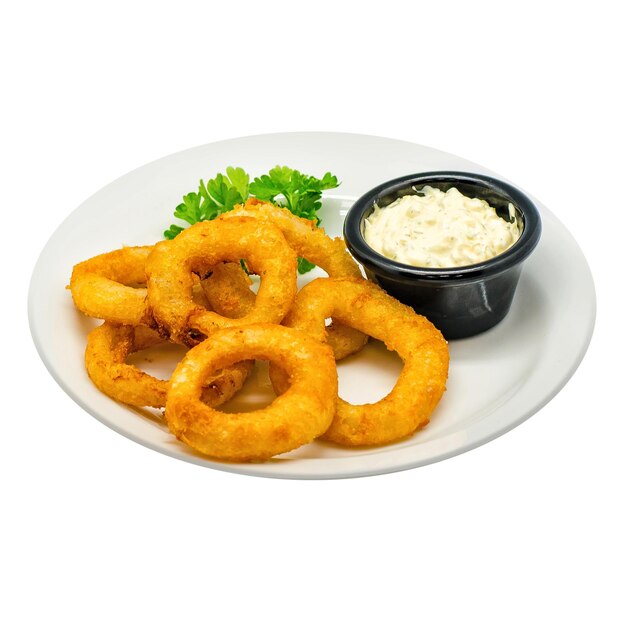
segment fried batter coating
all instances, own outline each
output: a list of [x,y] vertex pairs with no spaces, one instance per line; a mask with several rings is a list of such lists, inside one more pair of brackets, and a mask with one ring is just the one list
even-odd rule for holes
[[[147,308],[146,269],[146,261],[154,246],[126,247],[93,257],[74,266],[70,282],[70,288],[75,306],[86,315],[119,324],[152,326],[154,322]],[[193,275],[192,297],[195,303],[202,307],[211,308],[200,284],[200,277]]]
[[[233,327],[215,332],[209,338],[190,350],[180,363],[171,378],[165,414],[168,425],[177,438],[204,454],[221,459],[239,461],[265,460],[308,443],[327,430],[333,418],[337,393],[337,372],[331,349],[326,345],[308,337],[299,331],[274,324],[257,324],[247,326]],[[242,413],[223,413],[201,402],[202,381],[214,373],[244,359],[264,359],[279,364],[285,373],[288,388],[264,409]]]
[[235,207],[232,211],[222,214],[218,219],[229,219],[240,216],[247,216],[268,221],[280,229],[289,244],[295,251],[297,255],[306,259],[325,270],[332,277],[348,277],[361,278],[362,274],[358,266],[348,252],[342,238],[330,238],[321,227],[317,227],[314,221],[298,217],[285,208],[251,198],[245,204]]
[[[339,321],[384,342],[388,350],[396,351],[403,361],[403,368],[393,389],[385,398],[373,404],[353,405],[339,398],[334,421],[322,438],[341,444],[351,446],[384,444],[400,439],[411,434],[428,423],[430,416],[445,390],[449,359],[447,343],[439,331],[427,319],[385,293],[381,288],[365,280],[319,278],[311,282],[300,291],[290,312],[283,322],[287,326],[299,329],[315,339],[326,341],[327,334],[324,324],[325,319],[332,316]],[[271,365],[270,376],[278,394],[289,386],[288,379],[279,366]]]
[[75,305],[79,310],[89,316],[123,324],[137,325],[149,323],[146,308],[146,288],[137,285],[145,285],[146,281],[145,264],[153,246],[139,246],[137,247],[126,247],[96,256],[74,266],[70,282],[70,288]]
[[[157,333],[144,326],[118,325],[106,322],[89,333],[85,357],[86,369],[92,381],[104,393],[115,400],[134,406],[160,408],[165,406],[169,382],[158,379],[142,371],[133,365],[126,364],[126,360],[130,354],[166,342]],[[201,400],[212,406],[218,406],[231,398],[242,386],[252,368],[252,361],[243,361],[220,371],[216,371],[213,378],[203,380]]]
[[[190,347],[221,328],[235,325],[262,322],[279,323],[290,308],[296,293],[296,255],[288,245],[279,229],[266,222],[248,217],[234,217],[229,219],[200,222],[188,228],[171,241],[162,241],[155,246],[147,261],[148,291],[149,309],[161,334]],[[251,270],[262,278],[253,306],[242,318],[234,320],[198,305],[192,300],[193,272],[203,277],[213,267],[224,261],[236,262],[244,258]]]
[[201,282],[203,292],[211,308],[220,314],[233,319],[241,319],[252,310],[256,296],[250,289],[252,282],[239,263],[222,263],[212,268],[208,274]]
[[[266,221],[280,229],[288,243],[298,256],[306,259],[323,269],[330,277],[341,278],[362,278],[360,269],[348,252],[342,239],[329,237],[322,228],[317,227],[313,221],[298,217],[285,208],[252,198],[244,204],[220,216],[221,221],[244,215]],[[226,316],[241,318],[254,304],[254,294],[250,291],[245,274],[240,268],[233,266],[215,273],[201,284],[212,308]],[[328,342],[333,349],[337,361],[360,350],[368,340],[368,335],[334,321],[328,328]]]

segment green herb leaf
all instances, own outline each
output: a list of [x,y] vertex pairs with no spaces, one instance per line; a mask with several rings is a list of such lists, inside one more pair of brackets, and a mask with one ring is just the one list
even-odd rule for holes
[[250,193],[262,200],[274,202],[286,207],[296,215],[319,223],[317,212],[321,206],[321,196],[323,190],[334,188],[339,185],[337,178],[328,172],[321,179],[303,174],[297,170],[284,166],[275,166],[265,175],[255,178],[249,187]]
[[298,257],[298,274],[304,274],[310,271],[316,267],[313,263],[301,257]]
[[175,217],[177,217],[186,221],[190,224],[193,224],[203,219],[204,215],[202,207],[201,208],[202,198],[197,193],[193,193],[188,194],[183,197],[183,202],[177,206],[174,212]]
[[250,185],[250,193],[260,200],[272,202],[276,196],[280,194],[281,190],[270,177],[269,175],[263,175],[255,179]]
[[174,239],[178,234],[184,230],[184,228],[180,226],[173,224],[168,228],[170,229],[165,230],[163,234],[166,239]]
[[[243,202],[249,197],[249,175],[241,168],[227,167],[226,174],[218,173],[214,178],[207,181],[200,180],[198,192],[193,192],[183,196],[183,202],[177,206],[174,212],[175,216],[191,225],[200,221],[211,220],[223,213],[232,210],[234,206]],[[185,228],[173,225],[163,234],[167,238],[173,238]]]
[[[233,209],[235,205],[245,202],[251,195],[261,200],[275,203],[287,208],[297,216],[320,223],[317,213],[321,206],[322,191],[335,188],[340,184],[335,176],[327,171],[321,179],[305,174],[286,166],[277,165],[267,173],[256,178],[251,182],[248,174],[241,167],[226,167],[226,174],[220,173],[205,183],[200,179],[198,192],[185,195],[182,203],[177,206],[174,212],[175,217],[185,221],[190,225],[200,221],[211,220],[221,214]],[[165,238],[172,239],[185,228],[178,225],[172,225],[164,233]],[[298,259],[298,269],[300,273],[305,273],[316,267],[305,259]]]
[[245,201],[249,196],[249,181],[250,183],[249,175],[240,167],[235,168],[231,167],[227,167],[226,172],[232,186],[236,189],[240,196]]

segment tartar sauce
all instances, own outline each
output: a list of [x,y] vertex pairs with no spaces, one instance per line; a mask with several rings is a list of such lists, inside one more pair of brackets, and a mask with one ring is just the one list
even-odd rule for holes
[[[498,216],[494,208],[482,199],[466,197],[453,187],[446,192],[426,185],[419,195],[410,195],[400,198],[384,208],[376,207],[372,214],[365,220],[364,239],[375,250],[386,257],[399,262],[419,267],[442,268],[458,267],[481,262],[494,257],[508,249],[521,236],[516,220],[509,222]],[[509,203],[509,214],[512,220],[516,213],[513,205]]]

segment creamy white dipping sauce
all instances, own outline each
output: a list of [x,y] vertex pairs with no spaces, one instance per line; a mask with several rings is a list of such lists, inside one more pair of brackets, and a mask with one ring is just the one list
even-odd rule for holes
[[426,185],[417,195],[408,195],[400,198],[384,208],[375,207],[373,213],[365,220],[364,239],[375,250],[386,257],[399,262],[419,267],[442,268],[458,267],[478,263],[494,257],[505,251],[519,239],[520,233],[513,205],[509,203],[509,214],[513,222],[508,222],[497,215],[496,211],[484,200],[466,197],[453,187],[446,192]]

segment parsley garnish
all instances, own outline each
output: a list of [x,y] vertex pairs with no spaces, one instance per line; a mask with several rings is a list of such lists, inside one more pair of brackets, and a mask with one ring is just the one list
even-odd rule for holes
[[[276,166],[266,174],[256,178],[250,184],[250,176],[241,168],[228,167],[225,174],[219,173],[205,184],[201,179],[197,193],[193,192],[183,196],[183,202],[176,207],[173,215],[191,225],[201,221],[211,220],[219,215],[233,209],[235,205],[242,203],[251,196],[283,206],[299,217],[320,222],[317,212],[321,206],[321,197],[324,190],[335,188],[340,184],[335,176],[328,172],[320,179],[300,172],[286,166]],[[174,239],[185,227],[174,224],[163,233],[167,239]],[[316,267],[305,259],[298,258],[298,272],[305,273]]]

